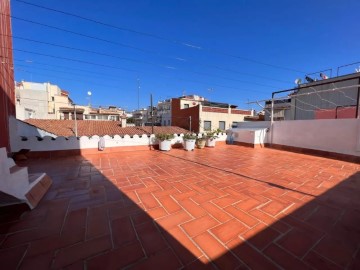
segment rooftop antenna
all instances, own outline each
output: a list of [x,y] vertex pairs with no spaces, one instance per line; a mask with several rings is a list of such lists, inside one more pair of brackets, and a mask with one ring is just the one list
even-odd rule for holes
[[137,94],[138,110],[140,110],[139,100],[140,98],[140,80],[141,79],[137,78],[137,83],[138,87],[137,91],[138,90]]
[[307,82],[314,82],[315,80],[308,76],[305,77],[305,78]]
[[91,97],[92,93],[93,92],[89,91],[87,93],[89,101],[89,102],[88,106],[91,107]]
[[325,79],[323,80],[330,78],[324,73],[320,73],[320,77],[323,79]]
[[299,87],[302,82],[303,81],[299,78],[298,78],[295,80],[295,84]]

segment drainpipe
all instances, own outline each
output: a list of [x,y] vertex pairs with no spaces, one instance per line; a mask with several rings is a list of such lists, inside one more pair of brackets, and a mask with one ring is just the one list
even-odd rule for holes
[[77,123],[76,108],[76,104],[72,104],[74,105],[74,110],[75,124],[75,136],[78,137]]
[[273,143],[273,132],[274,116],[274,93],[272,93],[271,106],[271,119],[270,134],[271,138],[270,139],[270,145],[274,144]]
[[[355,118],[359,119],[359,107],[360,91],[360,87],[358,87],[357,97],[357,101],[356,110]],[[360,85],[360,77],[359,80],[358,84]]]

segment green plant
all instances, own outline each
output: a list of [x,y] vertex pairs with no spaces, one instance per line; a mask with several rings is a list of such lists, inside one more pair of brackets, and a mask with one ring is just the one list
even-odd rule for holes
[[217,130],[213,130],[215,131],[210,131],[205,133],[204,136],[206,139],[212,139],[210,140],[218,138],[217,134]]
[[184,134],[183,139],[186,140],[196,140],[197,138],[195,134],[194,134],[186,133],[188,134]]
[[155,135],[156,139],[158,139],[160,141],[170,140],[174,138],[175,137],[174,134],[159,133]]

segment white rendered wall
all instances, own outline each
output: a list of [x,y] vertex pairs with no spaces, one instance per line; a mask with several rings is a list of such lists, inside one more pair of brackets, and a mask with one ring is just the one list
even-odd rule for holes
[[237,128],[230,129],[230,133],[233,133],[233,140],[236,142],[259,145],[264,145],[264,144],[269,142],[270,134],[269,129],[271,125],[272,124],[268,121],[256,121],[252,122],[251,121],[247,122],[239,122]]
[[[78,139],[74,137],[65,138],[60,136],[54,139],[48,135],[44,137],[39,141],[37,137],[29,136],[25,141],[20,137],[16,135],[11,142],[11,148],[12,152],[16,152],[22,149],[29,149],[32,151],[51,151],[62,150],[85,149],[98,149],[99,136],[86,137],[88,136],[83,136]],[[119,147],[134,146],[146,146],[155,144],[159,144],[158,143],[155,138],[155,134],[149,137],[146,135],[139,136],[135,135],[132,137],[126,135],[123,137],[116,135],[114,137],[104,136],[105,140],[105,148]],[[181,145],[183,142],[183,134],[178,135],[180,136],[176,135],[174,139],[172,139],[172,144],[180,143]],[[216,141],[226,141],[226,134],[224,133],[219,135],[219,137]]]
[[305,148],[325,151],[345,154],[357,156],[360,156],[360,119],[325,119],[321,120],[307,120],[285,121],[278,121],[273,123],[272,138],[272,143],[275,144]]

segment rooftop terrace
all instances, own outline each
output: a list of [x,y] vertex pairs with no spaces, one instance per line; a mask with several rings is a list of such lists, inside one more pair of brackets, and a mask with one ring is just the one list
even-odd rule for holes
[[264,148],[255,149],[232,145],[220,145],[215,148],[209,148],[187,152],[178,148],[166,153],[157,151],[141,151],[68,157],[56,159],[32,159],[23,164],[29,166],[30,172],[45,172],[51,176],[54,182],[46,196],[34,210],[25,212],[20,215],[0,215],[0,265],[5,269],[46,269],[50,268],[83,269],[247,269],[360,269],[360,176],[358,164]]

